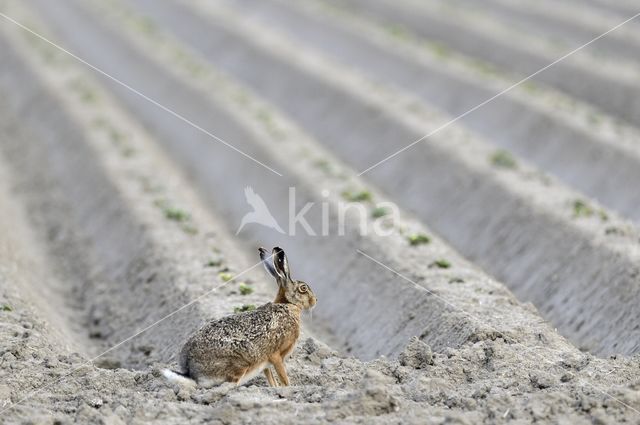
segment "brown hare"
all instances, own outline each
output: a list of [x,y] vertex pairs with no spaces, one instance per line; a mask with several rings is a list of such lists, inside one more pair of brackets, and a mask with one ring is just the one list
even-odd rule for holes
[[287,257],[281,248],[275,247],[270,257],[264,248],[259,248],[260,257],[265,268],[276,280],[279,288],[275,301],[267,303],[252,311],[232,315],[207,323],[190,337],[182,348],[179,358],[180,372],[165,369],[162,374],[172,382],[194,380],[200,385],[207,386],[216,385],[225,382],[242,383],[263,371],[270,385],[277,386],[268,364],[273,365],[282,384],[287,386],[289,382],[284,361],[292,351],[300,334],[302,310],[312,308],[316,303],[316,297],[306,282],[291,280]]

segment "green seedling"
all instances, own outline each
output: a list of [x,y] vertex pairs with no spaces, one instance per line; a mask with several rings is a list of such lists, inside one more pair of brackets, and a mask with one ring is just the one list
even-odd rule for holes
[[54,49],[49,45],[44,43],[41,39],[37,37],[32,34],[28,34],[26,39],[33,48],[37,50],[42,57],[46,63],[51,64],[55,62],[59,58],[58,51]]
[[343,198],[351,202],[364,202],[372,200],[372,196],[370,192],[365,190],[359,191],[346,191],[342,192]]
[[602,209],[600,209],[598,213],[601,220],[604,221],[608,221],[609,219],[609,217],[606,211]]
[[223,261],[220,259],[216,259],[212,260],[209,260],[206,264],[207,267],[219,267],[222,265]]
[[10,305],[6,304],[2,304],[2,306],[1,310],[4,311],[10,312],[13,311],[12,307]]
[[274,137],[281,138],[285,136],[285,135],[274,121],[272,115],[269,111],[265,109],[260,109],[256,114],[256,118],[261,121],[263,125],[270,134]]
[[242,281],[239,285],[239,290],[242,296],[243,295],[247,295],[251,294],[254,291],[252,287],[243,282]]
[[386,27],[385,27],[388,33],[395,38],[402,40],[406,40],[409,38],[409,34],[407,30],[404,28],[400,26],[396,25],[390,25]]
[[319,159],[313,162],[314,165],[326,173],[330,173],[331,171],[331,166],[329,162],[325,159]]
[[625,230],[615,226],[610,226],[605,229],[605,234],[608,235],[623,235],[625,234]]
[[432,263],[432,265],[438,267],[438,268],[447,269],[451,267],[451,264],[448,260],[444,259],[438,259]]
[[136,151],[134,148],[129,147],[125,147],[121,152],[124,157],[129,158],[135,155]]
[[187,221],[190,217],[189,213],[181,209],[174,207],[165,207],[164,210],[165,217],[170,220],[181,222]]
[[469,65],[476,70],[479,74],[487,76],[493,76],[498,75],[497,69],[491,65],[483,61],[474,60],[469,61]]
[[426,45],[436,57],[441,58],[445,58],[449,56],[450,56],[450,50],[444,45],[440,43],[434,42],[427,42]]
[[589,217],[593,215],[594,211],[592,207],[588,205],[585,201],[580,200],[576,200],[573,204],[573,213],[574,217]]
[[196,226],[189,224],[183,224],[181,227],[184,232],[190,235],[194,235],[198,234],[198,229]]
[[172,54],[174,55],[176,63],[177,62],[183,63],[189,60],[189,55],[182,49],[178,47],[174,47],[172,50]]
[[242,106],[246,106],[249,102],[249,98],[247,94],[243,91],[239,91],[235,94],[234,99],[238,104]]
[[233,275],[231,273],[225,272],[221,272],[223,273],[219,273],[219,275],[220,279],[224,282],[227,282],[233,279]]
[[102,117],[97,117],[92,121],[91,125],[96,128],[99,129],[107,128],[109,126],[109,122],[106,118]]
[[89,103],[94,103],[97,99],[97,95],[88,84],[84,81],[80,79],[76,79],[72,81],[71,80],[70,85],[71,89],[75,91],[79,95],[82,102]]
[[595,125],[596,126],[601,124],[603,119],[602,116],[594,113],[590,113],[588,116],[588,120],[591,125]]
[[201,64],[197,62],[189,60],[185,62],[185,67],[187,70],[193,77],[198,78],[202,76],[206,75],[207,71],[205,67]]
[[388,214],[389,212],[389,210],[387,208],[383,207],[377,207],[373,209],[371,214],[374,219],[380,218]]
[[256,115],[256,118],[268,125],[272,123],[272,117],[269,111],[263,109],[259,111],[258,111]]
[[412,234],[406,237],[410,245],[413,246],[421,245],[430,243],[431,240],[429,236],[419,233],[421,234]]
[[539,91],[539,87],[534,83],[530,81],[527,81],[523,83],[522,82],[521,86],[524,90],[530,93],[535,93]]
[[81,92],[81,101],[87,103],[92,103],[96,101],[97,97],[92,91],[88,90]]
[[509,152],[504,150],[496,150],[490,157],[490,161],[494,166],[502,168],[513,169],[517,168],[517,162]]
[[155,23],[151,20],[147,18],[139,18],[134,21],[134,22],[138,30],[146,34],[152,34],[156,32],[157,30]]
[[255,305],[251,304],[245,304],[241,306],[234,307],[234,312],[236,313],[243,312],[252,311],[256,309]]
[[114,128],[109,128],[109,136],[114,145],[119,146],[126,140],[126,136],[125,135]]

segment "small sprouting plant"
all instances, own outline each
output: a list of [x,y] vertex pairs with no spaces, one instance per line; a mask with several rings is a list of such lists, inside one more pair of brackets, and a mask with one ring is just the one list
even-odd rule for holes
[[486,62],[478,60],[470,60],[468,62],[470,66],[476,70],[479,74],[487,76],[494,76],[498,74],[498,72],[496,68],[490,64]]
[[116,145],[120,145],[126,139],[126,135],[121,132],[115,128],[109,125],[108,130],[111,141]]
[[121,153],[124,157],[128,158],[133,156],[136,154],[136,150],[134,148],[130,147],[126,147],[122,149]]
[[101,116],[93,119],[91,124],[94,128],[101,129],[107,128],[109,125],[109,123],[107,119]]
[[57,65],[61,63],[60,51],[45,43],[40,39],[36,37],[32,34],[29,34],[27,39],[33,47],[37,49],[39,54],[41,55],[45,63],[52,65]]
[[81,94],[81,100],[86,103],[91,103],[95,101],[96,101],[96,94],[91,91],[87,90]]
[[343,198],[351,202],[363,202],[372,200],[372,194],[368,191],[364,190],[358,191],[351,191],[347,190],[342,193]]
[[371,216],[375,219],[380,218],[388,214],[389,212],[389,210],[387,208],[383,207],[375,207],[372,211]]
[[151,19],[144,17],[143,18],[139,18],[134,21],[134,23],[138,30],[146,34],[153,34],[157,32],[157,28],[155,24]]
[[267,109],[262,109],[256,112],[256,117],[263,125],[270,134],[274,137],[281,138],[285,135],[283,132],[274,120],[273,116]]
[[598,213],[601,220],[604,221],[608,221],[609,219],[609,217],[606,211],[602,209],[600,209]]
[[625,234],[625,230],[619,227],[615,226],[610,226],[605,229],[605,234],[608,235],[623,235]]
[[187,221],[190,217],[189,213],[179,208],[175,207],[165,206],[164,211],[165,217],[170,220],[181,222]]
[[590,124],[596,126],[601,124],[603,119],[602,116],[595,113],[590,113],[587,118],[589,123]]
[[451,263],[448,260],[444,259],[438,259],[432,263],[433,266],[444,269],[447,269],[451,267]]
[[213,260],[209,260],[206,264],[207,267],[219,267],[221,266],[223,262],[222,259],[211,259]]
[[390,25],[386,27],[387,32],[392,36],[398,39],[405,40],[409,38],[409,34],[407,30],[404,28],[400,26],[396,25]]
[[234,307],[234,312],[236,313],[243,312],[252,311],[256,309],[256,306],[252,304],[245,304],[243,305]]
[[242,91],[237,91],[235,94],[234,99],[239,105],[246,106],[249,102],[249,98],[246,92]]
[[421,233],[415,233],[407,236],[407,239],[410,245],[413,246],[421,245],[430,243],[431,239],[429,236]]
[[517,162],[509,152],[501,149],[494,152],[490,157],[490,161],[494,166],[502,168],[515,169],[517,166]]
[[262,109],[257,112],[256,116],[259,120],[268,125],[272,125],[272,117],[269,111]]
[[318,159],[313,162],[314,166],[315,166],[320,169],[326,173],[329,173],[331,170],[331,165],[328,160],[324,159]]
[[77,93],[80,98],[82,102],[88,103],[92,103],[97,100],[97,96],[95,92],[87,83],[88,82],[78,78],[73,80],[69,84],[71,89]]
[[191,224],[186,223],[181,226],[181,227],[184,232],[190,235],[194,235],[198,234],[198,228],[195,226]]
[[241,295],[248,295],[254,292],[253,288],[244,282],[241,282],[239,285],[239,290]]
[[207,73],[207,69],[201,64],[195,61],[187,60],[184,64],[189,73],[195,78],[199,78]]
[[530,93],[536,93],[538,90],[539,92],[539,87],[533,82],[529,80],[522,83],[521,86],[524,90]]
[[6,304],[2,304],[0,310],[9,312],[13,311],[13,309],[10,305]]
[[593,215],[594,211],[592,207],[588,205],[589,204],[582,200],[575,200],[573,204],[573,217],[589,217]]
[[224,282],[227,282],[233,279],[233,275],[231,273],[227,272],[223,272],[219,273],[219,275],[220,279]]
[[441,58],[445,58],[451,55],[450,51],[447,46],[446,46],[441,43],[435,42],[427,42],[426,45],[436,57]]

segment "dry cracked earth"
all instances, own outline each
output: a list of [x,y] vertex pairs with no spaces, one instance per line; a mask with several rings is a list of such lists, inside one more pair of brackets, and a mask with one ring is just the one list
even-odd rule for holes
[[[401,0],[214,0],[63,0],[1,0],[0,5],[0,408],[0,424],[243,423],[547,423],[588,424],[640,423],[640,131],[640,21],[630,21],[584,48],[576,49],[639,12],[632,0],[483,0]],[[309,282],[319,298],[317,309],[304,316],[304,333],[287,364],[292,386],[271,388],[261,375],[242,385],[191,389],[168,384],[159,371],[174,366],[181,343],[204,322],[272,300],[276,286],[259,267],[257,246],[285,246],[294,276]],[[305,217],[316,236],[298,223],[285,234],[252,223],[235,233],[248,210],[245,187],[260,195],[280,225],[308,203],[314,203]],[[520,80],[574,50],[573,54],[529,79]],[[386,157],[420,139],[409,148],[383,162]]]

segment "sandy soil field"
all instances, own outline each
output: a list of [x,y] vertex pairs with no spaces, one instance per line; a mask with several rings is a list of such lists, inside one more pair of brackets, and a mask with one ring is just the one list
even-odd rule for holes
[[[640,21],[632,20],[581,49],[577,49],[638,13],[633,1],[405,0],[190,0],[0,0],[0,407],[0,424],[287,423],[435,424],[524,423],[603,424],[640,423],[640,85]],[[287,364],[291,386],[270,387],[262,374],[240,385],[195,388],[167,382],[161,370],[177,367],[178,354],[187,337],[206,322],[271,301],[278,288],[259,263],[257,247],[284,246],[295,278],[306,280],[319,298],[315,310],[303,314],[303,333]],[[247,188],[261,196],[283,231],[253,223],[238,227],[249,210]],[[285,222],[311,202],[305,219],[316,232]]]

